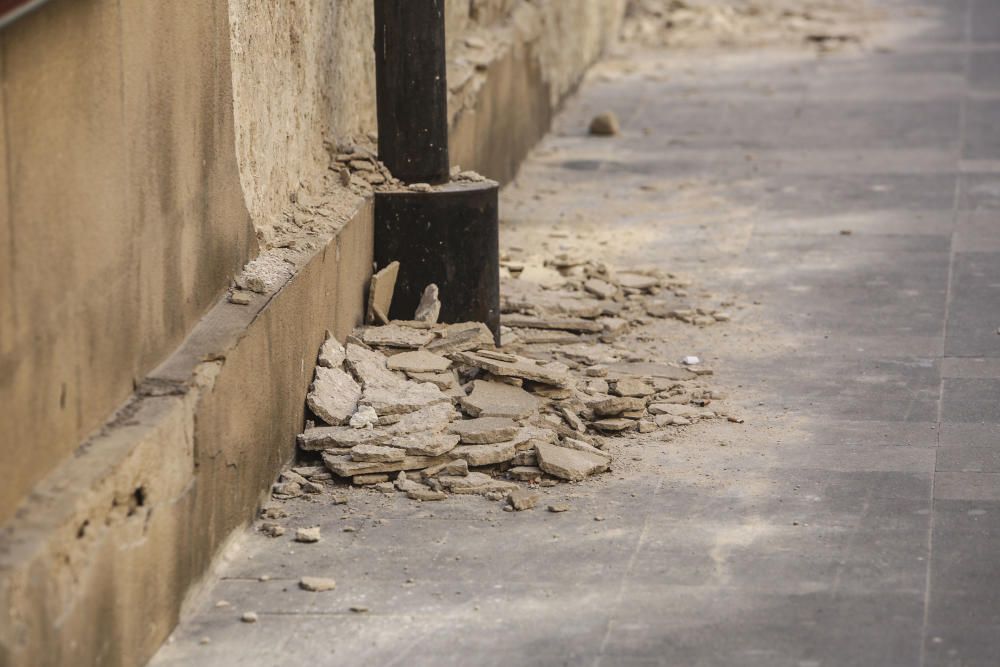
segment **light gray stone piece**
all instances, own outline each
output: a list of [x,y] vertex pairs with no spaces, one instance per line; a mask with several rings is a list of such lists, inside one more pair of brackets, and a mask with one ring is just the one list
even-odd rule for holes
[[358,445],[350,450],[351,461],[375,463],[386,463],[402,461],[407,455],[404,450],[391,447],[372,445]]
[[413,412],[437,403],[451,401],[435,384],[408,382],[395,388],[375,387],[365,389],[360,401],[361,405],[366,405],[372,407],[380,417],[388,415],[400,415]]
[[606,457],[586,452],[550,444],[537,444],[536,449],[538,460],[539,468],[550,475],[571,481],[579,481],[591,475],[608,470],[609,462]]
[[382,463],[353,461],[349,455],[340,455],[327,451],[322,454],[324,463],[330,471],[341,477],[350,477],[407,470],[419,470],[451,460],[446,456],[437,457],[419,456],[408,456],[400,461]]
[[338,368],[326,368],[321,366],[316,368],[316,374],[310,392],[307,397],[307,403],[311,410],[321,419],[329,425],[339,425],[347,422],[355,411],[361,395],[361,388],[349,374]]
[[462,417],[449,401],[434,404],[411,413],[403,414],[397,422],[382,429],[385,433],[395,436],[418,432],[442,432],[451,422]]
[[596,415],[603,416],[614,416],[622,414],[624,412],[644,410],[646,406],[645,400],[641,398],[612,396],[608,397],[601,397],[594,400],[588,400],[586,404]]
[[570,438],[564,438],[555,444],[568,448],[586,452],[611,460],[611,456],[607,453],[581,440]]
[[387,357],[379,352],[367,349],[359,345],[349,343],[346,347],[346,364],[348,368],[362,385],[366,389],[374,387],[397,387],[406,381],[403,376],[387,369]]
[[537,412],[543,402],[528,392],[519,387],[503,383],[474,380],[472,392],[460,400],[463,409],[472,417],[502,417],[516,419],[526,418]]
[[346,358],[346,350],[342,344],[327,330],[325,340],[320,349],[318,359],[318,365],[328,368],[341,368]]
[[507,472],[508,476],[512,479],[519,481],[529,482],[538,479],[542,477],[543,471],[538,467],[534,465],[522,465],[510,468]]
[[624,418],[609,418],[591,422],[591,426],[601,431],[608,432],[622,432],[636,427],[637,423],[635,420]]
[[417,349],[431,342],[436,336],[430,331],[417,329],[390,323],[382,326],[367,327],[361,331],[361,339],[366,345],[410,349]]
[[409,373],[442,373],[450,367],[451,363],[447,358],[424,350],[415,350],[394,355],[388,358],[387,365],[388,369],[403,371]]
[[462,459],[456,459],[427,468],[420,472],[425,479],[441,474],[449,476],[464,476],[469,474],[468,464],[466,460]]
[[460,438],[457,434],[436,432],[420,432],[393,438],[391,443],[393,447],[403,450],[409,455],[440,456],[454,449],[460,443]]
[[485,417],[454,422],[449,428],[450,432],[458,434],[463,444],[490,444],[509,440],[517,434],[519,427],[517,423],[507,418]]
[[439,316],[441,307],[441,303],[439,299],[439,290],[436,284],[431,283],[425,287],[422,293],[420,301],[415,311],[414,320],[432,323],[437,323]]
[[515,511],[523,511],[533,509],[542,495],[520,488],[510,491],[507,497],[508,502]]
[[516,484],[493,478],[486,474],[477,472],[471,472],[464,476],[441,475],[438,478],[442,485],[453,493],[458,494],[483,494],[491,492],[504,492],[519,488]]
[[623,378],[611,383],[611,393],[621,397],[645,397],[653,394],[657,391],[652,385],[641,380],[629,378]]
[[321,537],[320,527],[316,526],[317,527],[299,528],[296,530],[295,541],[305,543],[315,543],[320,541]]
[[512,460],[518,451],[512,442],[500,442],[491,444],[460,445],[451,450],[449,456],[465,459],[469,465],[475,467],[500,463]]
[[373,275],[371,280],[367,308],[367,323],[375,323],[387,321],[400,265],[398,261],[394,261]]
[[357,429],[350,426],[331,426],[308,429],[298,436],[298,446],[305,451],[319,451],[336,448],[349,449],[358,445],[388,445],[392,437],[382,432],[368,429]]
[[516,377],[558,387],[569,387],[571,383],[570,378],[565,372],[543,367],[533,360],[521,357],[515,362],[507,362],[490,359],[477,354],[464,352],[455,354],[455,359],[459,362],[485,370],[495,375],[500,376]]
[[668,403],[652,403],[648,409],[650,414],[657,415],[665,414],[696,419],[704,409],[693,406]]
[[299,586],[301,589],[312,592],[323,592],[333,590],[336,586],[335,580],[331,578],[315,577],[307,577],[300,578]]

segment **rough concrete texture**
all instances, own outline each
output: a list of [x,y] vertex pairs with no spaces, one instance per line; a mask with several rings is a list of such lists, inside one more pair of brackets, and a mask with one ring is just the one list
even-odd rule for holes
[[[450,665],[862,665],[923,666],[994,665],[999,648],[996,612],[1000,487],[996,443],[1000,428],[1000,342],[996,312],[1000,238],[993,223],[999,204],[995,52],[1000,16],[990,0],[934,3],[892,0],[884,46],[818,58],[812,49],[762,53],[653,53],[603,65],[505,195],[505,247],[596,250],[616,264],[654,264],[691,275],[697,288],[732,301],[728,326],[700,328],[679,320],[663,321],[619,341],[635,353],[673,361],[694,354],[714,366],[716,382],[745,421],[696,422],[665,442],[653,434],[634,435],[615,455],[623,464],[601,480],[542,489],[539,506],[566,511],[505,513],[500,502],[457,497],[427,506],[359,489],[337,508],[290,502],[289,527],[321,522],[331,541],[306,555],[284,542],[249,533],[194,615],[152,665],[387,664]],[[623,120],[617,139],[587,137],[589,119],[609,108]],[[339,588],[320,599],[293,590],[304,574],[336,577]],[[251,631],[237,620],[244,609],[258,610],[260,621]]]
[[32,485],[59,464],[131,394],[135,383],[170,353],[218,298],[255,247],[249,217],[242,201],[235,154],[229,63],[228,22],[223,4],[201,2],[194,10],[174,3],[120,3],[104,1],[49,3],[5,28],[2,35],[3,138],[0,234],[0,376],[0,456],[5,462],[5,483],[0,486],[0,522],[10,518]]

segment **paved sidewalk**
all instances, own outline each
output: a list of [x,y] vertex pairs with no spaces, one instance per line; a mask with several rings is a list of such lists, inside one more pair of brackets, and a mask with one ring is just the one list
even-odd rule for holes
[[[457,498],[433,506],[359,493],[347,507],[316,503],[293,521],[322,523],[325,542],[312,546],[249,534],[197,609],[153,661],[152,665],[483,665],[996,666],[1000,660],[1000,3],[990,0],[941,0],[891,3],[889,27],[900,35],[889,50],[819,57],[805,52],[702,56],[658,51],[601,67],[574,99],[503,200],[506,246],[559,241],[552,228],[568,229],[618,265],[648,263],[687,271],[708,290],[738,295],[732,326],[684,332],[667,324],[649,345],[671,360],[689,352],[707,357],[746,423],[694,427],[670,441],[636,436],[634,461],[605,479],[558,487],[549,501],[567,499],[573,511],[505,513],[483,499]],[[613,108],[622,119],[623,136],[607,140],[583,136],[592,114]],[[334,576],[337,591],[309,595],[295,586],[300,575]],[[239,623],[239,614],[252,609],[261,617],[256,624]]]

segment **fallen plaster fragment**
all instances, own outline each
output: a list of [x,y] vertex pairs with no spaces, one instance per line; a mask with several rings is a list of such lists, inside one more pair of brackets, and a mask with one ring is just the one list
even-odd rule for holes
[[394,436],[418,432],[441,432],[453,421],[460,418],[459,414],[450,402],[439,402],[411,413],[403,414],[396,423],[389,425],[382,431]]
[[468,464],[466,460],[462,459],[456,459],[427,468],[420,472],[423,478],[429,478],[441,474],[452,476],[465,476],[469,474]]
[[691,366],[696,365],[701,363],[700,357],[693,356],[686,356],[681,359],[681,363],[687,366]]
[[445,500],[449,495],[443,491],[426,488],[414,489],[406,490],[406,494],[409,499],[424,502]]
[[485,370],[497,376],[516,377],[558,387],[569,387],[570,379],[566,373],[541,366],[533,360],[521,357],[515,362],[505,362],[487,358],[477,354],[464,352],[455,354],[455,359],[459,362]]
[[244,612],[241,617],[241,621],[245,623],[256,623],[258,620],[258,615],[254,612]]
[[446,433],[420,432],[394,438],[391,443],[393,447],[405,451],[407,455],[440,456],[454,449],[460,441],[460,437],[456,434]]
[[387,322],[399,269],[399,261],[394,261],[373,275],[371,280],[369,292],[367,314],[367,322],[372,323],[379,322],[383,323]]
[[476,467],[495,464],[509,461],[514,458],[517,450],[512,442],[500,442],[493,444],[484,444],[462,445],[454,448],[449,455],[455,458],[464,458],[470,466]]
[[439,290],[437,285],[432,283],[426,286],[422,293],[420,301],[415,311],[414,320],[421,321],[432,323],[437,323],[439,317],[441,306],[439,298]]
[[590,453],[606,459],[610,461],[611,457],[609,454],[581,440],[570,438],[563,438],[563,440],[557,444],[567,448]]
[[351,417],[348,423],[352,429],[361,430],[371,430],[375,424],[380,423],[379,417],[376,411],[370,406],[359,406],[358,410]]
[[632,429],[637,425],[636,421],[632,419],[622,418],[609,418],[595,421],[591,423],[593,427],[601,431],[610,432],[620,432]]
[[596,136],[613,136],[620,133],[620,125],[617,116],[614,112],[608,111],[597,115],[592,120],[589,126],[589,134]]
[[301,578],[299,583],[299,587],[304,590],[312,592],[323,592],[333,590],[336,586],[335,580],[331,578],[315,577],[306,576]]
[[365,462],[353,461],[350,456],[337,455],[330,452],[324,452],[322,457],[327,467],[335,474],[341,477],[353,477],[357,475],[364,475],[378,473],[394,472],[406,470],[418,470],[447,461],[449,457],[407,456],[400,461],[388,462]]
[[298,436],[298,446],[305,451],[319,451],[338,448],[349,449],[358,445],[388,445],[392,437],[382,432],[369,429],[359,429],[349,425],[343,426],[319,427],[308,429]]
[[570,510],[570,505],[563,503],[548,505],[548,511],[554,513],[559,513],[566,512]]
[[451,365],[451,361],[440,355],[422,350],[417,350],[394,355],[388,358],[387,365],[388,369],[403,371],[409,373],[444,373]]
[[521,511],[533,509],[541,497],[539,493],[533,493],[524,489],[519,488],[510,492],[507,497],[508,502],[515,511]]
[[365,474],[352,477],[352,484],[361,486],[366,485],[375,485],[389,481],[389,475],[385,473],[377,473],[373,474]]
[[548,317],[544,318],[517,314],[502,314],[501,323],[505,326],[516,328],[549,329],[587,333],[599,333],[605,329],[601,323],[588,319],[567,317]]
[[466,413],[473,417],[503,417],[515,419],[527,418],[536,412],[543,403],[538,398],[518,387],[502,383],[475,380],[470,394],[460,400],[462,406]]
[[366,345],[408,349],[418,349],[430,343],[436,337],[433,332],[391,323],[381,326],[369,326],[362,330],[361,339]]
[[307,403],[310,409],[321,419],[329,425],[339,425],[347,422],[354,413],[361,395],[361,388],[349,374],[338,368],[326,368],[321,366],[316,368],[316,373],[312,388],[307,398]]
[[238,305],[250,305],[252,298],[252,294],[245,291],[238,290],[231,293],[228,298],[229,302]]
[[405,380],[402,376],[387,368],[387,358],[383,354],[349,342],[346,348],[346,364],[348,368],[365,389],[372,387],[399,387]]
[[318,360],[318,365],[328,368],[341,368],[346,358],[346,352],[344,346],[327,330],[325,340],[320,349]]
[[587,405],[596,415],[605,416],[614,416],[631,411],[640,411],[646,409],[646,404],[644,398],[615,396],[603,397],[594,400],[588,400]]
[[495,479],[483,473],[471,472],[464,476],[456,476],[442,475],[438,477],[442,485],[453,493],[460,494],[483,494],[491,492],[504,492],[519,488],[516,484]]
[[591,475],[607,470],[610,466],[607,457],[549,444],[536,444],[539,467],[548,474],[571,481],[580,481]]
[[388,463],[402,461],[406,456],[405,450],[390,447],[373,445],[359,445],[351,449],[350,456],[352,461],[376,463]]
[[361,400],[361,405],[370,406],[380,416],[399,415],[411,413],[437,403],[448,402],[449,398],[436,386],[430,383],[422,383],[409,382],[396,388],[375,387],[365,390]]
[[544,472],[535,465],[521,465],[512,467],[507,471],[507,475],[512,479],[519,481],[530,482],[541,478]]
[[644,397],[649,396],[655,393],[656,389],[645,381],[629,378],[622,378],[611,383],[611,393],[624,397]]
[[320,527],[303,528],[296,529],[295,541],[303,543],[314,543],[319,542],[321,538]]
[[458,421],[451,425],[450,432],[458,434],[463,444],[490,444],[509,440],[517,434],[519,428],[517,423],[508,418],[483,417],[474,419]]

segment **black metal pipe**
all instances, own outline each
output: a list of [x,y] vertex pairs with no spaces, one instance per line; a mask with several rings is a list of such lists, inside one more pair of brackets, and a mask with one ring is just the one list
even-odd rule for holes
[[375,0],[375,54],[379,158],[396,177],[407,183],[443,183],[449,180],[444,0]]

